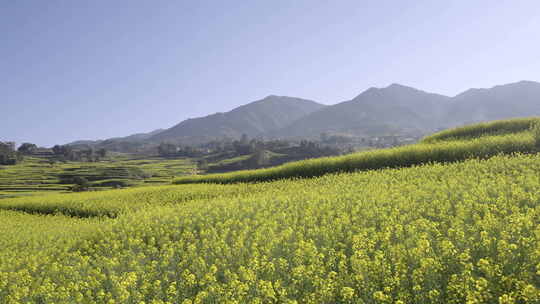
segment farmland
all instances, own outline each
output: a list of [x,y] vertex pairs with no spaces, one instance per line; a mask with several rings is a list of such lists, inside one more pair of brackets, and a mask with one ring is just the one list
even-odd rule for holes
[[[217,183],[153,186],[70,194],[51,194],[0,199],[0,303],[538,303],[540,298],[540,155],[534,152],[534,135],[528,123],[524,128],[507,132],[486,132],[487,136],[451,135],[418,145],[452,147],[472,142],[466,149],[479,148],[471,159],[407,164],[401,168],[361,167],[351,172],[332,172],[313,178],[296,177],[255,183]],[[522,142],[523,151],[499,150],[510,154],[490,155],[496,144]]]
[[472,158],[488,158],[500,154],[525,153],[534,153],[538,151],[539,147],[537,140],[540,136],[539,128],[533,128],[538,122],[539,118],[527,118],[483,123],[444,131],[426,138],[418,144],[386,149],[355,153],[342,156],[320,158],[294,162],[271,168],[255,170],[248,170],[219,174],[180,177],[173,182],[178,184],[201,183],[224,183],[268,181],[285,178],[302,178],[319,176],[330,173],[343,172],[352,172],[360,170],[373,170],[394,167],[405,167],[435,162],[450,162],[461,161]]
[[89,180],[91,188],[95,190],[102,189],[110,189],[116,187],[127,187],[157,184],[168,184],[173,177],[192,173],[195,169],[195,164],[189,159],[184,158],[176,159],[170,159],[154,157],[148,157],[142,159],[120,155],[97,162],[51,162],[48,158],[28,157],[19,164],[11,166],[0,166],[0,198],[31,195],[37,195],[47,193],[57,193],[68,192],[73,185],[73,177],[83,177]]

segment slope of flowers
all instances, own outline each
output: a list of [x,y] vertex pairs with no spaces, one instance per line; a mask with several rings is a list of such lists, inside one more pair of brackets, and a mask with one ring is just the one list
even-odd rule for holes
[[386,149],[355,153],[341,156],[312,159],[288,163],[283,165],[264,169],[248,170],[219,174],[187,176],[178,178],[172,183],[179,184],[202,183],[218,183],[223,184],[243,182],[258,182],[289,178],[307,178],[320,176],[331,173],[342,172],[352,172],[356,171],[406,167],[434,162],[451,162],[462,161],[473,158],[488,158],[499,154],[528,153],[536,152],[538,148],[531,133],[528,129],[522,132],[490,136],[482,136],[477,138],[427,143],[421,143],[413,145]]
[[151,207],[180,204],[192,200],[213,198],[223,196],[229,197],[243,193],[245,186],[239,185],[232,186],[216,185],[211,188],[205,185],[192,185],[188,187],[184,187],[180,192],[178,186],[160,186],[93,192],[87,192],[67,194],[53,194],[38,196],[12,198],[0,200],[0,209],[7,210],[20,211],[31,214],[38,214],[49,215],[60,214],[75,217],[85,218],[96,217],[106,217],[115,218],[122,214]]
[[[0,211],[0,220],[14,218],[30,225],[27,230],[23,225],[1,225],[3,232],[0,241],[8,250],[0,248],[0,303],[508,303],[538,303],[540,299],[540,155],[495,156],[487,160],[471,160],[460,163],[331,175],[312,179],[282,180],[269,183],[231,185],[222,187],[243,187],[217,197],[204,197],[202,187],[198,198],[168,204],[166,196],[156,204],[119,213],[116,219],[101,217],[82,219],[60,216],[25,215],[12,211]],[[46,222],[57,223],[52,233],[35,229]],[[53,235],[56,242],[43,242],[39,236]],[[219,185],[202,185],[209,192],[217,191]],[[175,186],[179,194],[193,186]],[[109,204],[114,207],[115,201],[111,193]],[[21,256],[12,252],[25,252]]]
[[445,130],[426,137],[421,141],[424,143],[430,143],[460,139],[468,139],[486,136],[487,135],[500,135],[523,132],[528,130],[536,123],[540,122],[540,118],[536,117],[531,118],[522,118],[503,120],[493,121],[468,125],[456,128]]

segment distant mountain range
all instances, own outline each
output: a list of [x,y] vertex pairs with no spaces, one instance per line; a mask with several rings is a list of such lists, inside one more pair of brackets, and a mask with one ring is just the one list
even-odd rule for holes
[[470,89],[452,98],[452,102],[445,116],[446,121],[452,125],[455,120],[459,123],[463,123],[528,116],[536,116],[540,115],[540,83],[531,81],[522,81],[516,83],[501,85],[488,89]]
[[138,147],[146,145],[151,145],[151,142],[148,141],[151,137],[165,130],[163,129],[158,129],[148,133],[139,133],[131,135],[124,137],[120,137],[112,138],[104,140],[81,140],[70,143],[68,145],[76,147],[77,146],[90,146],[96,148],[103,148],[107,150],[116,151],[129,151]]
[[297,98],[271,95],[263,99],[239,107],[225,113],[218,113],[204,117],[185,120],[173,127],[150,137],[150,140],[158,142],[165,141],[199,143],[214,139],[226,137],[233,138],[238,138],[245,134],[251,137],[264,135],[270,132],[276,131],[285,126],[289,125],[297,120],[321,109],[326,106],[313,101]]
[[309,100],[298,98],[272,95],[239,107],[225,113],[218,113],[199,118],[187,119],[168,129],[100,141],[79,141],[71,144],[99,146],[116,145],[130,143],[156,144],[162,142],[169,142],[185,144],[196,144],[219,138],[239,138],[243,133],[251,137],[260,136],[271,138],[310,138],[318,136],[323,132],[352,134],[360,136],[373,136],[393,134],[426,134],[442,128],[446,128],[474,122],[519,117],[540,115],[540,83],[531,81],[522,81],[486,89],[470,89],[454,97],[430,93],[398,84],[393,84],[384,88],[370,88],[351,100],[328,106]]
[[445,126],[440,124],[442,118],[450,102],[450,97],[429,93],[412,88],[397,84],[393,84],[385,88],[370,88],[351,100],[329,106],[307,115],[278,131],[275,135],[280,136],[310,137],[319,135],[323,132],[350,133],[364,136],[406,132],[424,132]]

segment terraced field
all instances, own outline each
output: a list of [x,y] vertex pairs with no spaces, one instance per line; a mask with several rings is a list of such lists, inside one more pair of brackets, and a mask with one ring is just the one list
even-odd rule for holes
[[154,184],[168,184],[173,177],[194,173],[195,165],[190,159],[169,159],[161,158],[133,159],[118,156],[111,159],[93,163],[83,162],[51,163],[47,158],[27,158],[20,164],[13,166],[0,166],[0,197],[11,197],[25,195],[36,195],[51,192],[67,192],[73,185],[73,179],[78,176],[88,179],[93,189],[109,189],[117,187],[127,187]]

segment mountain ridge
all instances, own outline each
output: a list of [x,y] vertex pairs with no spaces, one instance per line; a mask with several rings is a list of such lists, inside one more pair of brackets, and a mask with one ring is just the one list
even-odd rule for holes
[[319,109],[325,106],[314,101],[293,97],[270,95],[264,98],[235,108],[230,111],[222,113],[217,113],[198,118],[187,119],[172,127],[150,138],[153,141],[174,141],[195,142],[222,137],[238,138],[243,134],[250,136],[259,136],[289,124],[303,116]]
[[[442,107],[444,102],[449,101],[449,97],[433,93],[426,92],[403,85],[395,83],[383,88],[371,87],[350,100],[329,106],[311,114],[278,131],[275,135],[280,136],[291,135],[299,137],[306,136],[314,137],[323,132],[355,132],[359,134],[365,133],[386,133],[391,132],[404,128],[412,130],[417,129],[433,128],[431,124],[425,121],[427,115],[418,110],[429,108]],[[441,115],[442,109],[431,109],[432,114]],[[380,132],[376,132],[370,129],[379,129]]]
[[471,88],[451,97],[425,91],[409,86],[397,83],[393,83],[385,87],[371,87],[351,99],[331,105],[324,105],[311,100],[288,96],[272,95],[237,107],[227,112],[220,112],[201,117],[191,118],[184,120],[170,128],[153,133],[145,133],[93,142],[143,142],[148,143],[173,142],[183,144],[197,144],[220,138],[238,138],[243,134],[253,137],[260,136],[271,138],[317,137],[324,132],[347,133],[363,136],[374,136],[400,133],[417,134],[427,134],[437,130],[476,122],[527,116],[540,115],[540,82],[523,80],[517,82],[494,86],[490,88]]

